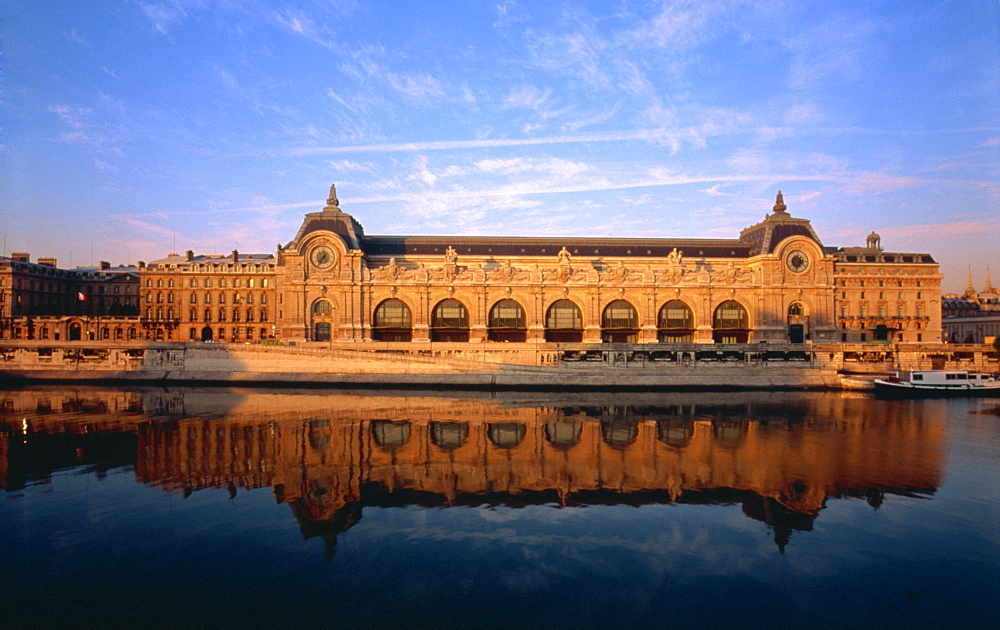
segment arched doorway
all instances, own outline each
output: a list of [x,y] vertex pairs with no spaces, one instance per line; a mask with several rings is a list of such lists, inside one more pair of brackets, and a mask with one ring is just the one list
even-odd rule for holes
[[379,304],[374,313],[372,331],[372,339],[377,341],[400,342],[409,342],[412,338],[412,327],[411,312],[408,306],[399,299],[392,298],[386,300]]
[[314,341],[325,342],[331,341],[332,336],[331,332],[332,330],[333,308],[331,302],[325,299],[318,299],[313,304],[311,310],[313,322],[313,333],[312,337]]
[[611,302],[605,307],[602,317],[602,342],[607,343],[636,343],[638,339],[639,328],[637,311],[628,301],[620,299]]
[[582,341],[583,333],[582,315],[578,306],[570,300],[566,299],[556,300],[549,308],[546,317],[545,341],[549,342],[570,343],[578,343]]
[[694,339],[694,319],[692,310],[685,302],[678,300],[671,300],[662,306],[658,315],[658,338],[661,343],[692,343]]
[[801,302],[793,302],[788,309],[788,334],[789,342],[795,344],[800,344],[805,342],[807,331],[808,318],[804,306]]
[[69,329],[69,341],[80,341],[81,339],[82,333],[80,324],[75,322],[70,324]]
[[431,325],[431,341],[442,342],[469,342],[469,327],[468,312],[465,306],[460,301],[453,299],[447,299],[438,303],[432,312]]
[[213,332],[212,328],[208,326],[204,326],[201,330],[200,336],[202,342],[213,341]]
[[713,339],[715,343],[747,343],[749,339],[749,318],[746,310],[740,303],[733,300],[729,300],[722,303],[716,308],[713,318]]
[[496,303],[490,311],[488,323],[488,340],[493,341],[518,343],[525,342],[527,334],[524,308],[519,303],[511,299],[503,299]]

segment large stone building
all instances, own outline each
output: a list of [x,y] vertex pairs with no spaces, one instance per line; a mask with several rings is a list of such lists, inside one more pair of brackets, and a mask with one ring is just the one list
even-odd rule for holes
[[779,191],[771,214],[731,239],[420,236],[369,236],[355,218],[341,209],[333,186],[324,209],[307,214],[295,237],[272,254],[195,255],[192,251],[139,265],[140,338],[177,341],[392,342],[526,342],[675,344],[679,343],[932,342],[941,341],[940,273],[930,254],[886,252],[874,231],[863,247],[825,247],[808,220],[791,216]]
[[187,341],[262,341],[274,338],[273,304],[274,298],[275,256],[264,254],[244,254],[234,251],[229,256],[195,255],[190,249],[185,256],[173,254],[144,266],[140,283],[142,319],[151,326],[153,339]]
[[111,339],[137,339],[143,336],[138,322],[139,306],[139,268],[132,266],[112,266],[105,260],[96,267],[58,268],[56,258],[40,258],[33,264],[28,252],[15,252],[9,258],[0,256],[0,338],[19,338],[60,340]]
[[325,209],[307,215],[297,235],[278,251],[274,263],[277,298],[275,324],[278,338],[289,340],[342,341],[564,342],[699,343],[886,341],[940,341],[940,276],[937,264],[929,254],[884,252],[877,234],[871,234],[865,247],[825,248],[808,220],[792,217],[779,193],[771,214],[733,239],[549,238],[443,236],[367,236],[357,219],[342,211],[333,187]]

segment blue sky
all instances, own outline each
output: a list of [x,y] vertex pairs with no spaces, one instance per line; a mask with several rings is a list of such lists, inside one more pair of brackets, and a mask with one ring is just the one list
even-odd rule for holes
[[157,259],[173,251],[270,253],[293,237],[305,213],[320,209],[334,181],[344,210],[353,214],[370,234],[603,235],[730,238],[768,213],[780,188],[793,216],[809,218],[826,245],[861,245],[871,229],[879,232],[886,250],[930,252],[942,263],[946,291],[962,291],[970,264],[979,289],[991,260],[994,284],[1000,285],[1000,9],[997,0],[923,1],[656,2],[398,1],[389,2],[244,0],[0,0],[2,51],[0,226],[4,250],[58,257],[60,267]]

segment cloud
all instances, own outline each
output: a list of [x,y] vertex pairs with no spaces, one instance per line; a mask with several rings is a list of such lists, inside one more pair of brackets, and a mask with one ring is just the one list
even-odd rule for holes
[[846,193],[857,195],[868,194],[881,194],[921,186],[924,182],[920,178],[909,176],[898,177],[876,172],[861,172],[850,177],[845,188]]
[[164,35],[168,35],[170,28],[184,20],[188,15],[187,11],[182,7],[180,2],[175,0],[167,2],[159,2],[155,3],[139,2],[139,5],[146,16],[152,23],[155,29]]
[[387,81],[392,88],[411,98],[418,99],[425,99],[435,97],[443,97],[446,93],[440,81],[428,74],[402,74],[390,73],[385,76]]
[[69,33],[65,35],[66,38],[83,46],[90,48],[93,46],[75,30],[77,29],[71,29]]
[[346,160],[332,160],[327,163],[336,170],[341,171],[357,171],[370,172],[374,170],[372,164],[368,163],[362,163],[344,159]]
[[712,196],[732,196],[732,193],[724,193],[719,189],[724,185],[720,184],[716,184],[711,187],[707,189],[700,189],[699,192]]
[[522,86],[511,91],[504,99],[502,105],[503,109],[524,108],[538,110],[548,101],[552,93],[551,89],[543,91],[534,86]]

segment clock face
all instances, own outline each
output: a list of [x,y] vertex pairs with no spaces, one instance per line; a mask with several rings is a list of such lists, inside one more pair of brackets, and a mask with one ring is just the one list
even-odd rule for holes
[[313,249],[310,254],[310,260],[314,267],[321,269],[326,269],[333,265],[335,261],[335,254],[333,250],[326,246],[318,246]]
[[799,250],[794,250],[786,258],[787,267],[794,272],[800,273],[806,270],[809,265],[809,260],[808,256]]

